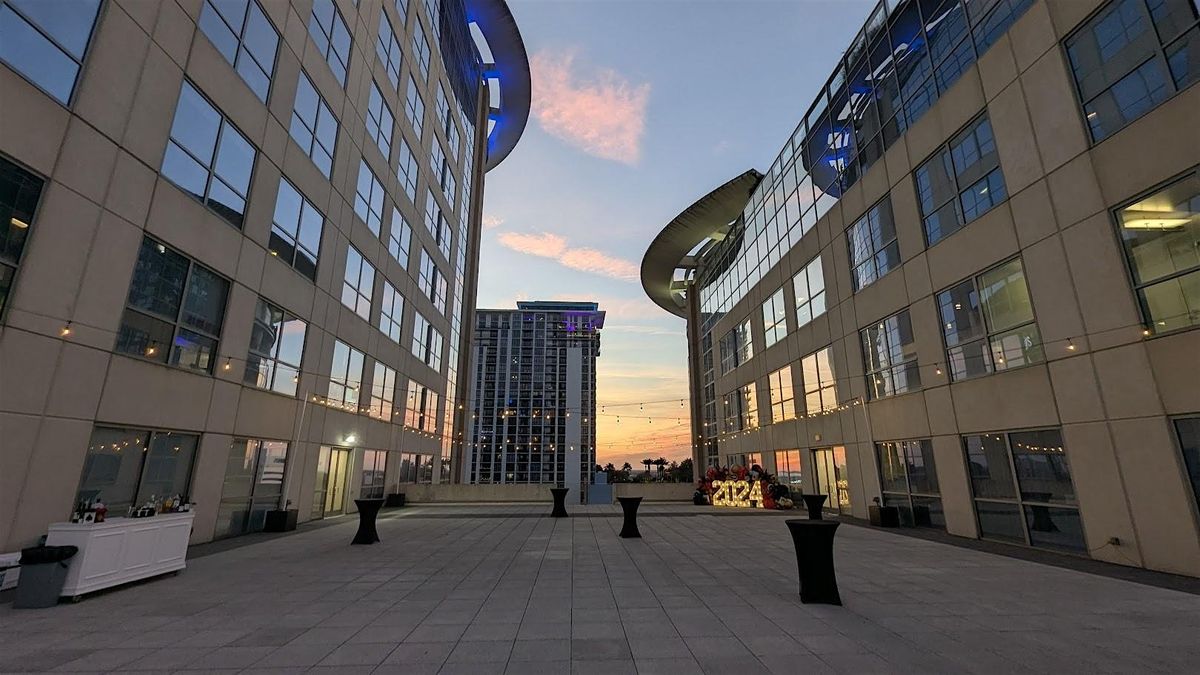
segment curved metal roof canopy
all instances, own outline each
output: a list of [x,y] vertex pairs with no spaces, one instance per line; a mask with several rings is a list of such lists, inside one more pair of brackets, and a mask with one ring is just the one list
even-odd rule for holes
[[682,298],[672,291],[673,272],[693,248],[724,228],[738,217],[745,207],[754,189],[764,176],[752,168],[715,189],[688,207],[665,226],[648,247],[641,264],[641,279],[643,287],[650,299],[668,312],[687,318]]
[[491,52],[494,63],[485,65],[485,78],[498,78],[500,85],[500,108],[491,110],[489,116],[496,123],[488,137],[488,153],[485,171],[490,171],[508,156],[522,135],[529,119],[531,99],[531,80],[528,56],[515,20],[505,0],[466,0],[468,20],[477,24]]

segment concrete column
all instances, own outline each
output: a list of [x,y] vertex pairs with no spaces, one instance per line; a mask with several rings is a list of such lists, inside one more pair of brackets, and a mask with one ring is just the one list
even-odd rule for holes
[[570,490],[567,496],[567,503],[580,504],[583,475],[581,470],[582,436],[582,373],[583,355],[581,347],[569,347],[565,349],[567,354],[566,391],[566,405],[570,415],[566,421],[565,450],[563,454],[564,468],[564,486]]

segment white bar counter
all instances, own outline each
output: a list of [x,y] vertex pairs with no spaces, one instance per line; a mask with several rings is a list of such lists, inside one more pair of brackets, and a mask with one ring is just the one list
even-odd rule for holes
[[76,545],[80,550],[71,560],[62,595],[72,597],[142,579],[184,569],[186,565],[186,554],[195,512],[161,514],[145,518],[111,518],[102,523],[56,523],[49,526],[46,544],[51,546]]

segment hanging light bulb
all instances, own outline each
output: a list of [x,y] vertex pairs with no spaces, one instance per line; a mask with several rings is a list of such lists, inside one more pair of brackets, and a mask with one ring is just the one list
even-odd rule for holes
[[60,335],[64,337],[69,336],[72,331],[71,326],[71,322],[67,322],[60,330]]
[[1071,338],[1068,338],[1068,344],[1066,348],[1070,351],[1075,351],[1076,347]]

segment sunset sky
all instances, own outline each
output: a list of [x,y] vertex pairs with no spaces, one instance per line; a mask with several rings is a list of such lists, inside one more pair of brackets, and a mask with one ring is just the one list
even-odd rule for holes
[[[861,0],[700,1],[696,0],[509,0],[530,56],[533,80],[533,115],[515,152],[487,176],[478,307],[513,308],[517,300],[563,299],[597,301],[607,313],[599,365],[598,403],[605,406],[598,427],[598,462],[617,464],[661,456],[677,460],[690,456],[688,409],[679,404],[687,395],[685,323],[649,302],[641,288],[638,268],[647,245],[665,224],[704,193],[749,168],[767,169],[873,5]],[[638,401],[666,401],[639,407]]]

